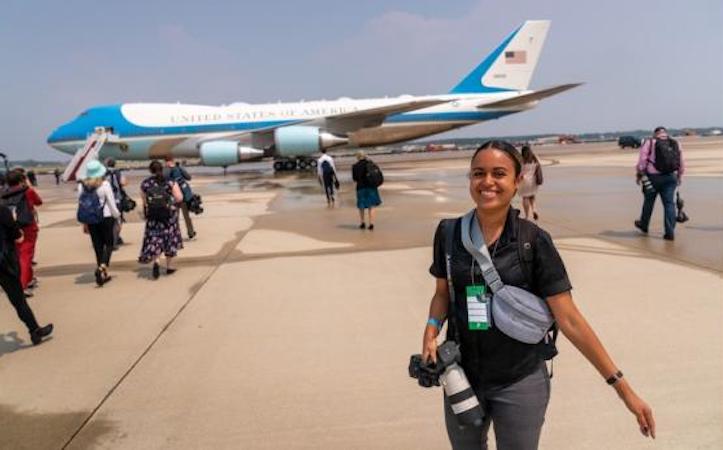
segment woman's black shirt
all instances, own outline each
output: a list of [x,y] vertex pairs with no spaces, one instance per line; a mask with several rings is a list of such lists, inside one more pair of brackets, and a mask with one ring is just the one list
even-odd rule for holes
[[[474,258],[465,250],[461,241],[460,225],[461,221],[457,220],[454,229],[454,247],[452,251],[451,269],[456,301],[456,318],[460,331],[462,364],[472,386],[506,385],[515,382],[535,371],[542,360],[540,344],[526,344],[510,338],[494,327],[484,331],[469,331],[467,323],[466,286],[472,285],[472,270],[475,284],[485,284],[478,264],[474,263]],[[519,220],[519,211],[510,207],[503,231],[497,242],[488,246],[494,265],[504,283],[522,288],[544,298],[571,290],[571,286],[563,263],[548,233],[538,227],[534,245],[534,259],[530,268],[531,280],[527,280],[520,262],[518,248]],[[440,222],[434,237],[434,259],[429,271],[436,278],[446,278],[444,223]]]
[[14,274],[19,274],[18,262],[16,252],[15,240],[22,236],[19,228],[10,210],[5,206],[0,205],[0,270]]

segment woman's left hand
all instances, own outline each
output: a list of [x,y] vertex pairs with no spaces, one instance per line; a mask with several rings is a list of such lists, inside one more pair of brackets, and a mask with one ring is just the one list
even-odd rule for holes
[[631,390],[621,396],[628,410],[635,415],[642,434],[647,437],[649,436],[655,439],[655,421],[651,407]]

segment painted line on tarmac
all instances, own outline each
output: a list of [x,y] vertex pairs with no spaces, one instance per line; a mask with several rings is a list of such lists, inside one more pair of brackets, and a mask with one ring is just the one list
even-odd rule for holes
[[120,378],[111,388],[70,437],[62,446],[61,449],[65,450],[83,430],[95,416],[117,389],[129,376],[151,350],[168,329],[173,325],[176,320],[186,308],[194,299],[216,272],[226,261],[241,241],[252,228],[239,232],[234,240],[230,241],[225,254],[201,281],[195,285],[193,292],[186,301],[163,327],[156,336],[133,363],[123,374]]

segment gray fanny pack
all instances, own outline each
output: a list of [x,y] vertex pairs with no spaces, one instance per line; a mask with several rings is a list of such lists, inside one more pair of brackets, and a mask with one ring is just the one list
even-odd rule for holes
[[554,323],[554,318],[545,300],[528,291],[517,287],[504,284],[494,266],[475,215],[475,209],[461,218],[461,235],[463,246],[474,257],[481,269],[485,282],[492,293],[491,308],[493,325],[506,335],[521,342],[529,344],[536,344],[542,341],[550,330]]

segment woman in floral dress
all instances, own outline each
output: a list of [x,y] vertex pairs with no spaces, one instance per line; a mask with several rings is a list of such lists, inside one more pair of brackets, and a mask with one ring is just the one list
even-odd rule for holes
[[[163,172],[163,166],[159,161],[153,160],[148,168],[152,175],[143,181],[141,185],[141,197],[146,223],[143,242],[139,262],[145,264],[153,262],[152,274],[154,279],[158,279],[160,275],[160,267],[159,263],[161,254],[166,256],[166,274],[170,275],[176,271],[172,266],[172,258],[176,256],[178,251],[183,248],[182,237],[178,220],[178,209],[176,205],[184,199],[178,184],[165,178]],[[168,210],[166,219],[158,219],[159,202],[165,198]]]

